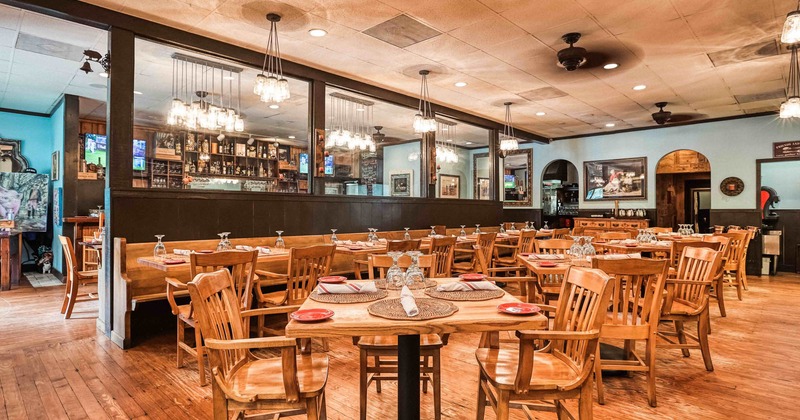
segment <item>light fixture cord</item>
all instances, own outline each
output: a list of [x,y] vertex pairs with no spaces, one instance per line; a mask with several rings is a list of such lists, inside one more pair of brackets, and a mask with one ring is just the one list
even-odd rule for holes
[[792,97],[796,97],[800,96],[800,63],[798,63],[798,58],[797,53],[798,45],[794,43],[791,47],[790,68],[788,84],[789,84],[788,89],[787,89]]

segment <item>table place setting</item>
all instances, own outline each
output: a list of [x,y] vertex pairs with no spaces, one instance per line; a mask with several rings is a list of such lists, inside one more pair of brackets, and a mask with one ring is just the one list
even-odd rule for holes
[[434,288],[425,289],[425,294],[433,298],[457,301],[478,301],[495,299],[504,296],[505,292],[492,282],[483,280],[479,281],[461,281],[443,283]]
[[389,293],[385,290],[379,290],[376,286],[374,282],[358,283],[345,283],[341,282],[333,283],[329,283],[320,281],[316,288],[309,296],[310,299],[320,302],[327,303],[338,303],[342,304],[349,303],[360,303],[369,302],[385,298]]
[[235,248],[237,250],[251,251],[256,250],[258,251],[260,255],[269,254],[273,252],[268,246],[255,246],[255,247],[244,245],[236,245]]
[[564,260],[565,256],[561,254],[557,254],[525,253],[521,253],[521,255],[529,260],[556,261]]
[[412,291],[405,285],[401,290],[398,298],[386,299],[381,300],[370,305],[367,309],[369,314],[379,317],[394,320],[409,320],[413,321],[426,320],[447,317],[454,314],[458,311],[458,307],[452,303],[447,301],[431,298],[415,298]]

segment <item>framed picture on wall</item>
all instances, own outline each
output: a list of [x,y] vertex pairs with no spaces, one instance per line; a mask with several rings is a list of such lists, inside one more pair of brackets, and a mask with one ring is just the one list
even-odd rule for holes
[[59,179],[60,175],[60,151],[54,151],[51,156],[51,180],[55,181]]
[[439,184],[439,188],[440,192],[439,197],[442,198],[453,198],[457,199],[460,195],[460,180],[459,176],[449,175],[440,175]]
[[52,210],[53,224],[56,226],[62,226],[61,206],[62,208],[62,188],[54,188],[53,191],[53,212]]
[[412,172],[408,171],[404,171],[402,172],[392,172],[390,175],[390,192],[391,196],[404,197],[409,197],[413,195],[413,179]]
[[490,182],[489,178],[483,178],[479,177],[477,186],[478,188],[478,200],[491,200],[490,193]]
[[584,172],[585,200],[590,201],[647,199],[647,173],[647,162],[646,157],[596,161],[584,161]]

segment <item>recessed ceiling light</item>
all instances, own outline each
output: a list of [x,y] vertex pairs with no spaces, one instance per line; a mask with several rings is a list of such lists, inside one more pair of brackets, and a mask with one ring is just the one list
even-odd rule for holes
[[308,31],[309,35],[313,37],[322,37],[326,35],[327,35],[327,31],[326,31],[322,29],[312,29]]
[[540,112],[542,111],[536,113],[537,116],[543,116],[547,114],[544,112]]
[[616,63],[609,63],[603,66],[603,68],[607,70],[615,69],[620,66]]
[[472,142],[469,141],[465,142],[465,144],[470,145],[474,143]]
[[269,108],[272,109],[279,109],[280,107],[280,106],[276,104],[273,104],[269,105]]
[[454,83],[454,86],[459,87],[464,87],[468,85],[468,83],[466,82],[458,82]]
[[291,135],[287,137],[290,139],[294,139],[297,137],[293,135]]
[[134,90],[133,93],[137,95],[142,95],[143,93],[139,91]]
[[606,123],[605,126],[608,127],[615,127],[615,123]]
[[640,91],[646,89],[647,86],[642,84],[641,85],[637,85],[632,88],[633,90]]

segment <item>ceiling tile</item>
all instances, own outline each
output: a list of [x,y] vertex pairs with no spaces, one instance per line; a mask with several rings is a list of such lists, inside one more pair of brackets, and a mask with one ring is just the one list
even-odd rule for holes
[[376,25],[362,32],[399,48],[404,48],[436,36],[441,34],[440,32],[412,18],[407,15],[403,14]]
[[327,0],[322,4],[318,5],[309,12],[323,18],[354,29],[360,31],[362,31],[402,14],[399,10],[380,2],[374,2],[367,8],[365,8],[362,0]]

